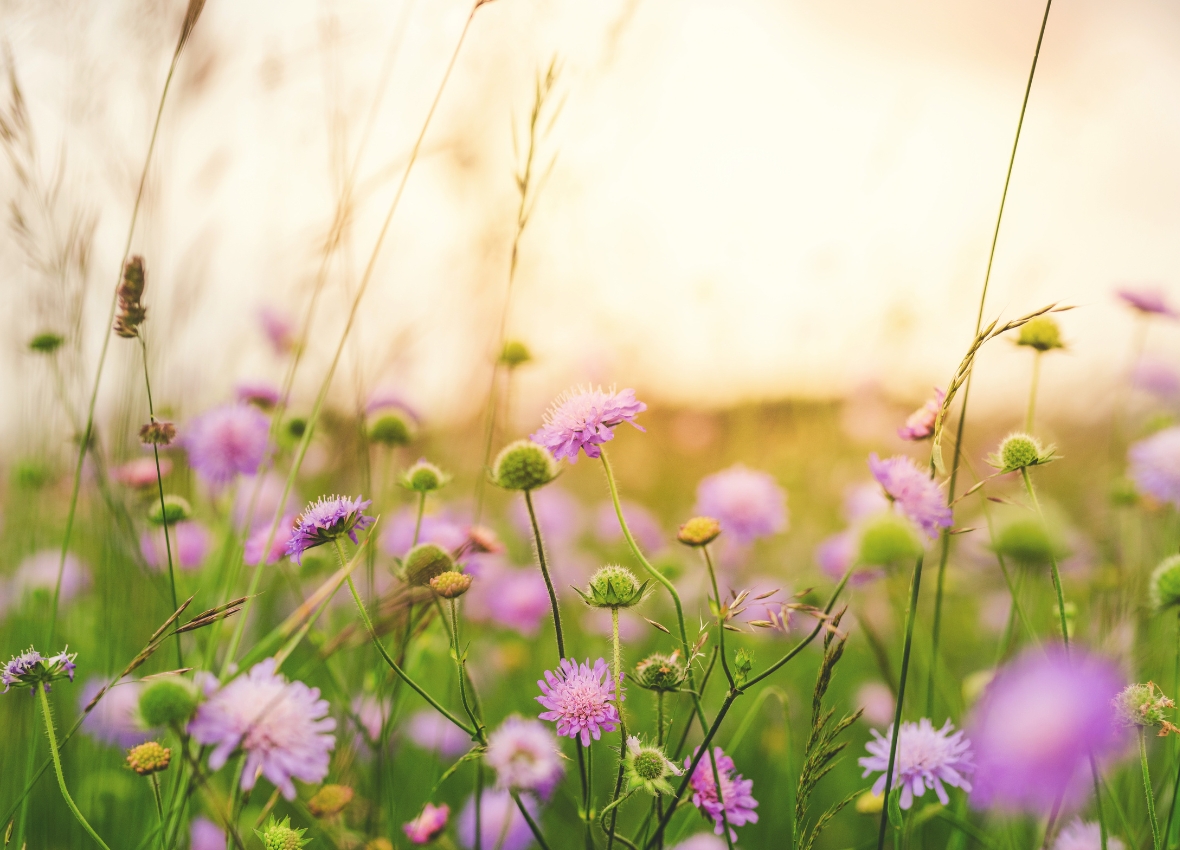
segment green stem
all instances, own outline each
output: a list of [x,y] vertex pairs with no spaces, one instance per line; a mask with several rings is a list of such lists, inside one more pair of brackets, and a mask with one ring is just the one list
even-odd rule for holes
[[1141,767],[1150,824],[1152,833],[1154,850],[1161,850],[1160,834],[1156,815],[1154,795],[1150,777],[1146,745],[1146,736],[1143,727],[1138,727],[1138,742]]
[[725,645],[725,618],[722,609],[722,604],[714,569],[707,545],[700,547],[705,561],[713,592],[713,599],[716,609],[718,632],[718,640],[722,667],[727,679],[730,688],[737,687],[734,678],[728,666]]
[[51,712],[44,685],[37,685],[37,690],[43,714],[54,766],[60,790],[68,806],[77,820],[98,845],[106,850],[111,850],[108,846],[89,824],[74,802],[67,789],[62,769]]
[[557,648],[560,661],[566,657],[559,605],[554,586],[548,569],[541,531],[536,516],[531,496],[531,491],[525,489],[523,493],[533,532],[540,567],[550,599],[555,626]]
[[419,500],[414,531],[411,549],[418,544],[423,517],[427,493],[422,491],[419,495]]
[[465,663],[459,643],[459,627],[456,600],[450,599],[449,604],[452,627],[452,646],[455,656],[459,678],[459,687],[461,700],[468,717],[477,730],[482,730],[482,723],[469,704],[466,688],[467,677]]
[[1039,381],[1042,353],[1040,350],[1035,350],[1032,370],[1029,401],[1026,415],[1025,428],[1025,432],[1031,435],[1033,430],[1036,403]]
[[[1060,626],[1065,647],[1069,648],[1069,639],[1067,618],[1064,597],[1056,556],[1050,544],[1049,554],[1052,578],[1057,600]],[[1021,472],[1028,493],[1048,539],[1050,531],[1032,484],[1027,467],[1022,467]]]
[[1096,762],[1091,754],[1089,760],[1095,797],[1095,803],[1097,811],[1100,835],[1100,850],[1108,850],[1108,836],[1102,804],[1100,780]]
[[607,850],[612,850],[615,838],[618,810],[624,775],[624,759],[626,755],[627,733],[623,704],[621,668],[621,645],[619,633],[619,615],[617,607],[611,607],[612,625],[612,642],[613,662],[612,673],[619,718],[620,739],[619,754],[619,764],[614,792],[611,803],[605,808],[603,813],[609,810],[611,814],[610,824],[607,833]]
[[[1173,751],[1177,756],[1176,778],[1173,787],[1173,793],[1169,804],[1167,821],[1163,836],[1164,842],[1170,846],[1174,817],[1177,806],[1177,798],[1180,794],[1180,747],[1176,740],[1179,736],[1175,736],[1173,740]],[[1177,621],[1176,652],[1174,664],[1174,693],[1180,693],[1180,614],[1178,614]]]

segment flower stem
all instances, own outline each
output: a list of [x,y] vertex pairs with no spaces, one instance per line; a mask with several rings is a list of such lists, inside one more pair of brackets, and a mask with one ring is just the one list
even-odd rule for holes
[[1033,429],[1036,403],[1039,381],[1042,353],[1040,350],[1035,350],[1032,369],[1030,392],[1025,424],[1025,432],[1032,435]]
[[458,621],[456,600],[450,599],[449,604],[452,627],[452,641],[459,677],[459,687],[461,699],[466,713],[477,730],[481,730],[483,724],[474,712],[469,704],[466,687],[467,676],[464,659],[459,642],[459,621]]
[[68,806],[77,820],[98,845],[106,850],[110,850],[107,844],[101,839],[82,814],[74,802],[67,789],[61,766],[60,758],[52,716],[44,685],[37,685],[37,690],[44,719],[52,757],[60,790]]
[[533,532],[540,568],[545,582],[550,600],[555,625],[556,639],[559,661],[566,657],[559,605],[547,564],[542,537],[529,490],[523,492]]
[[700,547],[705,561],[713,592],[713,599],[716,609],[718,632],[718,640],[722,667],[730,687],[736,687],[735,680],[728,666],[725,647],[725,617],[723,616],[721,600],[713,564],[707,545]]
[[607,833],[607,850],[612,850],[615,838],[618,809],[624,774],[624,759],[626,755],[627,733],[623,704],[621,665],[621,645],[619,633],[619,615],[617,607],[611,607],[612,625],[612,644],[613,658],[612,677],[616,695],[616,704],[618,709],[620,734],[619,757],[619,764],[614,792],[611,803],[604,809],[604,813],[609,809],[611,816],[610,823]]
[[1161,846],[1158,822],[1156,816],[1154,794],[1150,777],[1146,745],[1146,737],[1144,727],[1138,727],[1138,740],[1140,760],[1146,800],[1152,833],[1154,850],[1161,850]]
[[[1052,578],[1057,599],[1060,624],[1064,645],[1068,650],[1069,644],[1069,638],[1066,612],[1061,580],[1056,557],[1050,543],[1049,554]],[[1045,532],[1048,538],[1049,529],[1031,481],[1027,467],[1022,467],[1021,472],[1028,493]]]
[[426,500],[427,493],[422,491],[419,495],[419,500],[414,531],[411,548],[418,545]]

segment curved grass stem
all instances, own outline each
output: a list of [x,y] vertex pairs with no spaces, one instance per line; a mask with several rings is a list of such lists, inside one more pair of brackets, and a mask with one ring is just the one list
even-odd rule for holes
[[53,762],[60,790],[65,801],[77,820],[85,830],[103,850],[111,850],[108,846],[91,826],[78,808],[68,791],[63,774],[52,716],[44,685],[38,685],[37,690],[43,715]]

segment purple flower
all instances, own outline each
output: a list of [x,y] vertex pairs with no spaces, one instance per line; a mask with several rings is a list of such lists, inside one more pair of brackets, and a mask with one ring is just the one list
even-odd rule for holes
[[227,836],[223,829],[207,818],[199,816],[193,819],[190,829],[190,850],[224,850]]
[[441,756],[448,759],[463,754],[473,745],[469,737],[448,720],[431,709],[423,709],[410,717],[406,724],[407,735],[414,744],[425,750],[437,752]]
[[[183,521],[169,527],[169,544],[171,548],[173,563],[183,569],[194,570],[201,566],[209,550],[210,538],[209,532],[201,523],[194,521]],[[168,558],[163,528],[144,532],[140,538],[141,552],[148,566],[158,571],[167,569]]]
[[1180,373],[1166,361],[1153,358],[1144,358],[1134,367],[1131,377],[1132,383],[1138,388],[1163,399],[1174,399],[1180,395]]
[[1046,651],[1030,650],[999,671],[974,709],[967,730],[974,747],[976,770],[971,800],[976,807],[1043,814],[1063,799],[1067,809],[1082,802],[1090,789],[1089,757],[1101,760],[1114,754],[1121,748],[1122,734],[1115,724],[1111,702],[1125,684],[1114,663],[1074,648],[1072,654],[1057,646]]
[[407,402],[402,394],[391,388],[377,388],[370,396],[366,404],[365,410],[366,414],[371,414],[379,411],[392,409],[403,412],[415,423],[420,422],[420,414]]
[[321,497],[318,501],[309,504],[295,522],[288,541],[287,552],[300,563],[303,551],[328,543],[347,534],[354,544],[358,542],[357,533],[373,523],[373,518],[364,514],[363,510],[371,504],[371,500],[362,500],[361,496],[354,498],[334,495]]
[[[665,546],[665,536],[659,521],[651,511],[642,505],[624,500],[621,504],[624,516],[631,532],[642,549],[649,552],[657,552]],[[597,510],[595,520],[595,533],[600,540],[607,543],[616,543],[623,540],[622,531],[612,502],[603,502]]]
[[635,417],[646,409],[646,404],[637,400],[633,389],[605,392],[600,389],[583,389],[579,387],[576,391],[568,391],[558,398],[545,415],[542,427],[530,437],[533,441],[545,447],[559,460],[565,458],[575,464],[580,450],[591,458],[598,458],[600,454],[599,446],[614,438],[613,428],[625,421],[640,430],[646,430],[634,422]]
[[271,658],[258,663],[249,672],[234,679],[214,693],[199,707],[187,730],[199,744],[214,746],[209,758],[209,767],[218,771],[239,748],[247,754],[240,782],[243,790],[252,790],[259,775],[265,776],[289,800],[294,800],[296,793],[292,778],[313,784],[322,781],[329,770],[329,754],[335,745],[335,720],[328,716],[329,706],[316,688],[310,688],[302,682],[289,682],[275,671],[275,660]]
[[26,557],[21,563],[11,581],[4,587],[0,587],[0,613],[4,612],[9,606],[20,601],[24,595],[39,592],[47,594],[51,597],[57,584],[59,568],[63,569],[61,575],[60,604],[66,604],[90,586],[90,575],[86,566],[73,553],[68,553],[62,566],[60,549],[46,549]]
[[1168,304],[1164,292],[1158,288],[1151,289],[1147,288],[1123,288],[1117,291],[1117,296],[1134,309],[1144,314],[1151,315],[1161,315],[1173,319],[1180,318],[1180,314]]
[[260,465],[266,452],[270,426],[268,418],[255,407],[239,404],[232,404],[215,408],[194,419],[189,425],[183,443],[188,452],[189,463],[201,479],[215,487],[225,486],[238,475],[255,473]]
[[[921,718],[919,722],[902,722],[894,767],[893,786],[900,790],[900,807],[905,810],[911,808],[915,796],[923,796],[928,787],[933,789],[942,805],[948,805],[949,798],[944,785],[971,790],[969,778],[974,769],[971,752],[971,742],[965,738],[962,730],[952,733],[954,727],[949,720],[937,731],[928,718]],[[883,794],[885,786],[893,728],[892,723],[884,736],[875,729],[870,730],[874,739],[865,745],[870,755],[857,760],[864,770],[862,777],[881,772],[872,788],[873,794]]]
[[[859,553],[859,537],[855,529],[848,529],[823,539],[816,548],[814,557],[822,572],[834,581],[839,581],[853,564]],[[882,577],[885,573],[882,569],[874,567],[855,570],[849,580],[849,585],[855,587],[870,583]]]
[[891,505],[889,500],[884,494],[880,486],[875,482],[866,481],[848,487],[844,490],[842,504],[842,513],[846,521],[851,524],[856,524],[889,509]]
[[272,540],[266,556],[266,564],[275,564],[288,553],[288,548],[294,531],[295,515],[289,514],[282,517],[274,531],[273,540],[271,536],[271,525],[267,523],[259,524],[247,540],[244,549],[244,563],[257,566],[262,560],[267,541]]
[[65,678],[73,682],[76,666],[73,661],[77,653],[68,653],[66,649],[54,656],[44,657],[31,646],[27,651],[12,658],[0,672],[0,683],[5,685],[3,693],[8,692],[12,685],[27,686],[34,696],[40,686],[47,694],[51,689],[52,682]]
[[383,724],[390,716],[390,703],[388,698],[380,700],[371,694],[354,697],[351,704],[351,711],[358,725],[358,730],[354,740],[354,747],[366,755],[380,743]]
[[[131,679],[124,679],[108,690],[103,698],[83,721],[81,730],[97,740],[126,749],[154,738],[153,730],[145,729],[138,715],[138,701],[143,688],[141,682]],[[80,712],[103,687],[106,680],[90,679],[82,689],[78,702]]]
[[898,430],[898,434],[901,439],[908,441],[918,441],[927,439],[933,435],[936,419],[945,399],[945,392],[938,388],[934,388],[934,397],[930,399],[920,408],[908,417],[903,427]]
[[263,330],[276,354],[281,355],[291,352],[297,344],[295,321],[288,313],[269,307],[262,307],[258,313],[258,318]]
[[[130,487],[139,488],[157,485],[157,475],[156,462],[153,457],[139,457],[131,460],[115,468],[112,472],[112,477],[120,483]],[[159,460],[159,474],[160,478],[168,476],[172,469],[172,461],[168,458],[164,457]]]
[[1140,492],[1161,502],[1171,503],[1174,507],[1180,507],[1180,426],[1172,426],[1131,445],[1128,451],[1129,465],[1129,475]]
[[[753,781],[736,774],[733,759],[723,753],[721,747],[714,747],[714,757],[721,788],[721,800],[718,799],[717,786],[714,781],[713,766],[707,756],[701,759],[692,775],[690,783],[693,790],[692,802],[705,816],[714,819],[714,835],[722,835],[724,831],[723,824],[727,819],[731,839],[736,841],[737,837],[734,828],[759,821],[755,810],[759,803],[751,796]],[[686,758],[685,765],[689,767],[696,753],[695,749],[693,757]]]
[[468,614],[475,620],[490,621],[529,637],[536,635],[542,624],[551,614],[551,605],[543,578],[536,569],[516,569],[504,565],[500,559],[478,558],[469,567],[469,571],[478,578],[467,595]]
[[[520,813],[514,800],[508,791],[483,789],[481,793],[480,846],[487,850],[498,847],[502,850],[523,850],[533,843],[533,836],[530,828]],[[460,845],[468,850],[475,847],[475,816],[474,795],[470,795],[458,818],[457,833]],[[532,796],[524,795],[520,798],[532,817],[538,820],[538,803]]]
[[580,737],[583,746],[589,746],[591,738],[599,741],[602,732],[614,732],[619,722],[618,693],[615,682],[607,681],[611,678],[605,659],[599,658],[591,669],[588,660],[579,666],[575,661],[567,658],[561,660],[557,673],[545,671],[545,681],[537,681],[543,695],[535,699],[548,710],[538,716],[543,720],[557,721],[556,734],[573,738]]
[[702,479],[697,488],[697,499],[693,515],[714,517],[720,521],[723,531],[729,538],[740,544],[748,544],[758,539],[783,531],[787,528],[786,493],[768,473],[749,469],[740,463]]
[[[1052,846],[1052,850],[1101,850],[1102,845],[1100,825],[1096,822],[1086,822],[1076,818],[1060,830]],[[1108,835],[1106,845],[1108,850],[1125,850],[1125,843],[1116,837]]]
[[952,513],[938,484],[928,476],[907,456],[895,456],[882,461],[874,452],[869,459],[869,467],[874,477],[899,510],[932,539],[937,539],[940,528],[949,528],[952,523]]
[[[576,498],[558,486],[551,484],[543,489],[532,492],[531,497],[538,524],[547,548],[566,547],[575,543],[583,529],[583,509]],[[523,499],[513,499],[509,513],[513,526],[522,537],[530,541],[533,537],[533,532],[526,504]]]
[[[467,527],[452,511],[445,509],[437,513],[428,514],[423,517],[418,539],[418,543],[433,543],[450,552],[457,550],[468,540]],[[383,520],[384,529],[380,537],[381,548],[387,554],[399,558],[405,555],[413,545],[414,532],[417,512],[416,508],[406,507],[397,511],[387,523]]]
[[888,686],[880,682],[867,682],[857,690],[854,703],[862,708],[864,717],[870,724],[884,726],[891,723],[894,717],[896,704],[893,692]]
[[263,409],[271,409],[277,405],[281,397],[281,393],[278,387],[269,382],[262,380],[240,381],[235,387],[235,395],[238,403],[254,405]]
[[728,845],[724,840],[716,837],[715,835],[707,833],[699,833],[674,846],[671,850],[726,850]]
[[427,844],[433,841],[445,830],[450,812],[449,807],[445,804],[436,807],[432,803],[427,803],[418,817],[403,825],[403,830],[411,842],[415,844]]
[[504,789],[534,791],[542,798],[548,797],[565,772],[556,738],[551,730],[540,721],[511,716],[489,736],[485,760],[496,771],[497,787]]
[[269,526],[276,514],[284,514],[296,512],[302,500],[293,492],[288,493],[284,502],[283,493],[286,488],[286,479],[270,471],[260,478],[256,477],[243,478],[239,483],[232,508],[232,514],[235,527],[239,529],[245,528],[248,522],[253,529],[261,525]]

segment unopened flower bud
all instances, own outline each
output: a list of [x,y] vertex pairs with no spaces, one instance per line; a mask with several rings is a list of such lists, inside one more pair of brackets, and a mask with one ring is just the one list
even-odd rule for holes
[[149,509],[147,517],[152,524],[162,526],[166,524],[172,525],[190,518],[192,513],[189,503],[182,497],[172,494],[163,496],[163,504],[159,501],[154,501]]
[[579,594],[589,606],[603,608],[627,608],[641,602],[649,582],[640,583],[634,574],[629,570],[620,566],[609,565],[601,568],[591,578],[586,592],[578,590]]
[[718,537],[722,530],[719,520],[705,516],[698,516],[692,518],[679,527],[677,538],[680,542],[688,546],[697,547],[705,546]]
[[547,449],[527,439],[522,439],[509,444],[498,454],[493,464],[492,475],[493,481],[499,486],[507,490],[530,491],[541,487],[551,482],[558,474],[557,461]]
[[117,292],[118,310],[113,329],[116,334],[123,338],[136,338],[139,334],[139,325],[146,319],[146,309],[142,303],[142,297],[145,286],[144,262],[142,256],[133,256],[127,262],[124,268],[123,277]]
[[922,553],[923,547],[911,523],[894,513],[890,512],[881,515],[864,526],[860,535],[858,563],[867,566],[889,566],[902,562],[912,561]]
[[369,430],[369,439],[372,442],[390,447],[407,446],[413,439],[414,429],[409,419],[397,412],[391,412],[382,415],[371,424]]
[[151,728],[183,726],[192,716],[198,705],[198,695],[194,686],[185,680],[175,676],[171,676],[151,681],[143,690],[139,697],[138,708],[139,715],[145,727]]
[[431,543],[425,543],[414,547],[406,556],[403,563],[403,573],[406,583],[415,586],[427,586],[432,579],[444,573],[456,570],[454,560],[448,552],[438,545]]
[[170,763],[171,751],[157,742],[150,741],[139,745],[129,750],[126,759],[128,766],[138,774],[144,776],[160,772],[168,768]]
[[174,440],[177,432],[173,423],[162,420],[153,420],[139,429],[140,442],[146,445],[169,446]]
[[530,351],[526,345],[521,341],[517,340],[511,340],[506,342],[502,350],[499,358],[501,363],[511,369],[515,368],[528,362],[533,359]]
[[1003,473],[1007,473],[1050,462],[1055,459],[1053,447],[1043,448],[1035,437],[1024,433],[1012,433],[1002,442],[997,453],[988,458],[988,463]]
[[1061,335],[1059,326],[1055,319],[1047,315],[1043,315],[1031,320],[1021,327],[1017,345],[1031,347],[1040,352],[1065,347],[1061,339]]
[[1176,729],[1167,719],[1166,713],[1175,707],[1175,703],[1164,695],[1152,681],[1144,684],[1137,683],[1126,686],[1112,701],[1118,721],[1124,726],[1161,729],[1163,734]]
[[281,821],[277,821],[272,814],[264,829],[255,831],[263,843],[264,850],[300,850],[308,843],[302,838],[307,829],[291,829],[290,824],[290,818],[286,817]]
[[470,587],[472,583],[472,576],[453,570],[449,570],[429,579],[429,585],[441,598],[452,599],[462,596]]
[[1162,561],[1152,573],[1150,581],[1150,593],[1153,606],[1158,610],[1164,609],[1180,605],[1180,555],[1172,555]]
[[653,654],[639,662],[636,668],[635,678],[640,686],[653,691],[676,691],[683,682],[687,674],[686,668],[678,659],[679,651],[669,655]]
[[64,337],[58,334],[51,332],[42,332],[34,336],[28,343],[28,347],[31,351],[42,354],[53,354],[64,342]]
[[439,467],[421,458],[403,474],[401,481],[402,487],[420,493],[428,493],[440,489],[451,479]]
[[353,789],[347,786],[336,784],[326,784],[308,801],[308,807],[313,816],[320,818],[332,817],[339,814],[352,801],[354,794]]
[[1064,547],[1057,541],[1051,538],[1044,524],[1033,517],[1021,517],[1007,523],[997,530],[993,542],[994,551],[1003,556],[1010,559],[1023,566],[1048,565],[1053,558],[1064,554]]

